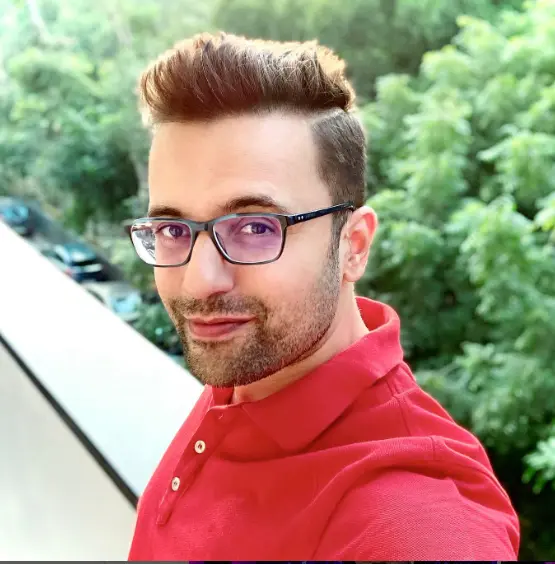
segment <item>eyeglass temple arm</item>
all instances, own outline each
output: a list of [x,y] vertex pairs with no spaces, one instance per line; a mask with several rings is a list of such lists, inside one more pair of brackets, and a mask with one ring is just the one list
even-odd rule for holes
[[287,224],[292,225],[303,222],[320,217],[339,211],[345,210],[349,210],[353,211],[357,208],[350,202],[345,203],[339,204],[331,207],[318,210],[290,216],[287,217]]

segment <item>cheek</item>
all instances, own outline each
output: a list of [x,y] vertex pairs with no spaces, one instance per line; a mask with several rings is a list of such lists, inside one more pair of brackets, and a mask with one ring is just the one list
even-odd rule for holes
[[304,301],[304,296],[313,289],[314,285],[321,275],[324,264],[327,259],[327,244],[324,249],[320,248],[296,248],[292,244],[276,262],[265,265],[250,267],[246,267],[238,273],[236,280],[238,289],[241,294],[259,297],[264,300],[270,305],[290,304]]
[[157,290],[161,297],[176,297],[180,295],[182,283],[182,276],[180,269],[160,268],[154,268],[154,274],[155,282]]

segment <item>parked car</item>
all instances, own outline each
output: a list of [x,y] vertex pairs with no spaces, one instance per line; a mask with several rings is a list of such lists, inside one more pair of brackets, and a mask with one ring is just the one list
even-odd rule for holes
[[13,229],[17,233],[22,236],[27,237],[31,236],[34,231],[34,227],[30,208],[22,201],[16,198],[4,197],[0,197],[0,219]]
[[122,281],[110,281],[108,282],[86,282],[82,284],[83,288],[100,301],[122,319],[131,324],[137,321],[142,303],[140,292],[135,288],[127,283]]
[[42,255],[46,258],[55,266],[60,270],[66,274],[71,277],[72,273],[70,268],[62,261],[52,249],[48,248],[41,248],[40,251]]
[[79,242],[73,242],[69,243],[55,245],[49,248],[42,249],[41,253],[77,282],[94,281],[104,281],[107,277],[104,268],[96,254],[91,248],[84,244]]

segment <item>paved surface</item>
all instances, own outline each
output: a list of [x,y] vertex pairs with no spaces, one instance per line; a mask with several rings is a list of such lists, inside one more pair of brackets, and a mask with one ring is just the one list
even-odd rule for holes
[[89,453],[68,428],[7,351],[0,344],[0,560],[126,560],[135,519],[135,511]]

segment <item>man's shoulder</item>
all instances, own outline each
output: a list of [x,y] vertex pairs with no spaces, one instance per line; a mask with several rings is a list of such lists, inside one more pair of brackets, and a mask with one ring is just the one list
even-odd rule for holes
[[486,559],[513,560],[517,555],[519,540],[519,526],[518,519],[507,497],[482,475],[472,472],[466,485],[448,474],[436,475],[432,467],[423,471],[389,468],[364,480],[349,491],[337,507],[323,536],[318,552],[319,559],[328,554],[335,554],[345,560],[429,560],[436,559],[447,560]]
[[463,464],[473,459],[483,471],[492,472],[491,466],[484,448],[478,438],[470,431],[454,420],[447,410],[433,397],[420,386],[407,364],[401,363],[380,380],[363,392],[352,407],[351,413],[347,414],[345,421],[361,439],[371,443],[382,440],[391,440],[392,444],[399,442],[412,452],[416,449],[426,453],[427,458],[431,453],[438,462],[446,458],[451,465],[457,457]]
[[322,540],[320,559],[330,554],[343,542],[341,557],[345,560],[431,560],[441,555],[441,560],[464,559],[513,559],[518,549],[519,537],[519,522],[508,496],[496,478],[484,448],[474,435],[456,423],[440,404],[420,387],[407,366],[402,364],[362,394],[352,411],[340,424],[345,425],[342,435],[351,439],[358,452],[356,479],[352,482],[334,511]]

